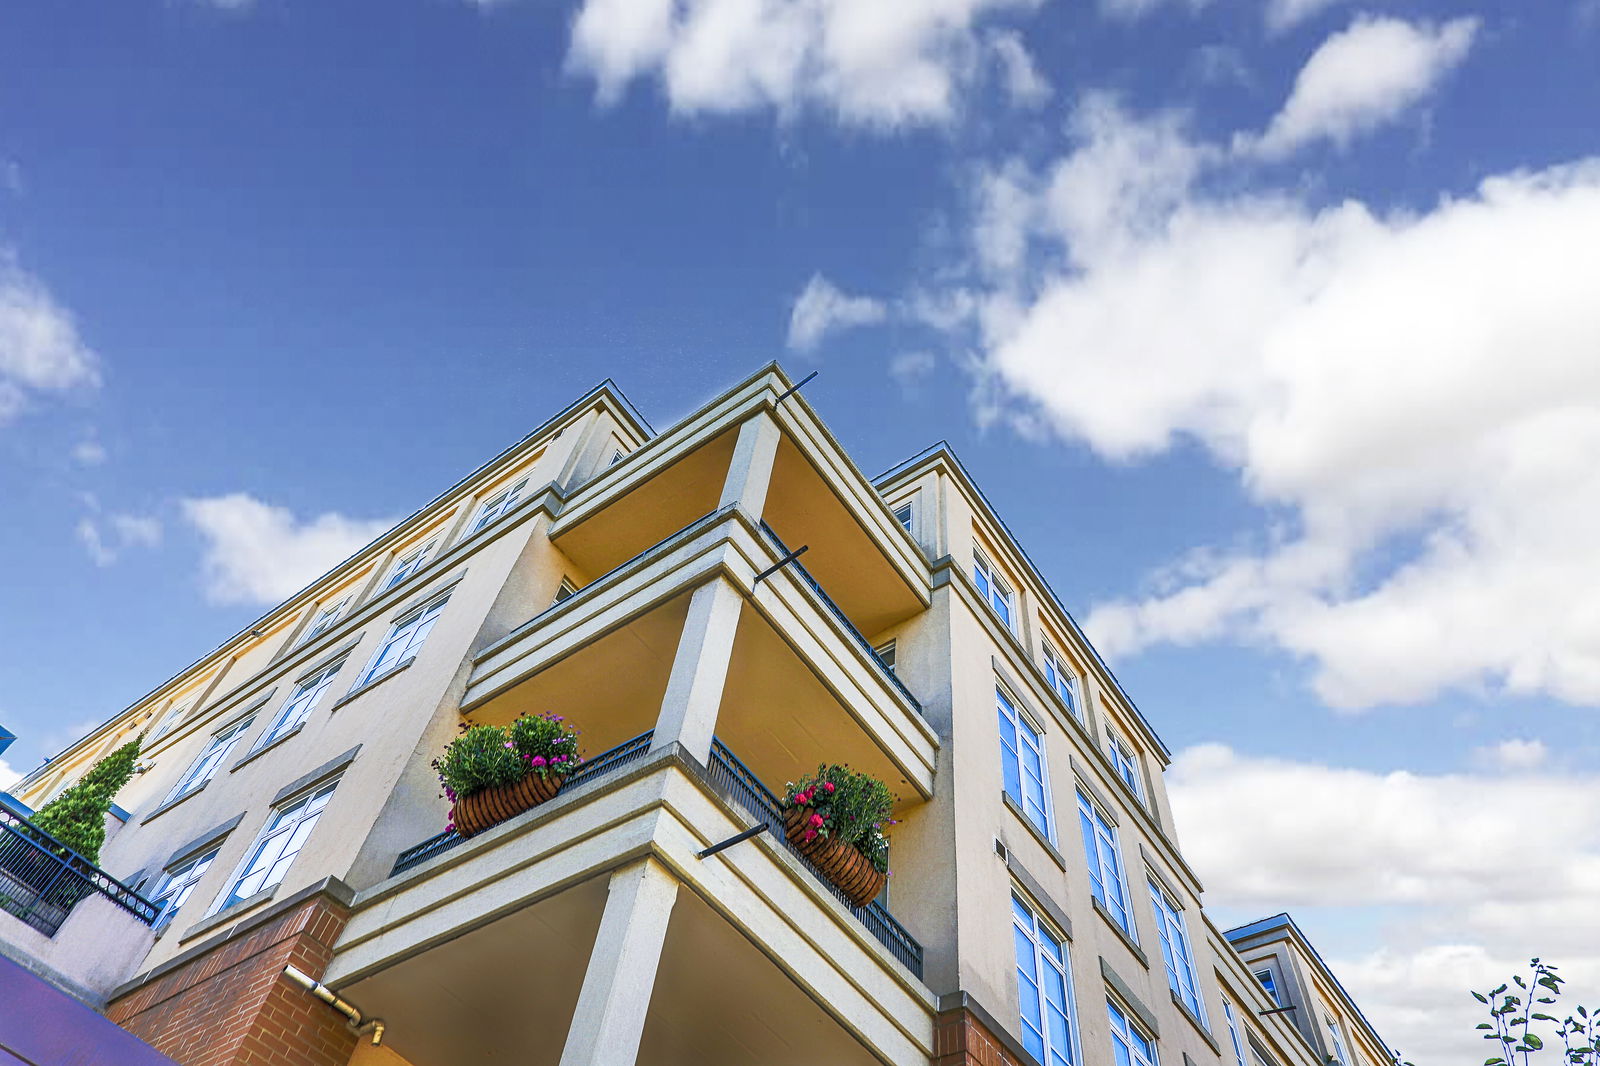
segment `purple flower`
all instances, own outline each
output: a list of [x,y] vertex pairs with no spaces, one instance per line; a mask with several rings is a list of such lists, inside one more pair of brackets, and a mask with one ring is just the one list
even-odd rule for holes
[[535,767],[542,767],[546,765],[546,759],[542,756],[535,756],[530,760],[530,764]]

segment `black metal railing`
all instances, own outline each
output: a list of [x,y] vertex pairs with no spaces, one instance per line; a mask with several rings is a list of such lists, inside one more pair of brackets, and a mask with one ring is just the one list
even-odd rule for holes
[[710,761],[706,769],[713,788],[766,824],[773,839],[789,850],[820,882],[826,886],[885,947],[918,978],[922,977],[923,949],[877,900],[862,906],[853,903],[799,851],[789,844],[785,833],[782,809],[778,798],[719,740],[713,739]]
[[[565,791],[609,773],[641,759],[648,753],[654,730],[649,730],[586,761],[562,786]],[[452,829],[438,834],[400,853],[391,871],[392,876],[416,866],[462,843],[464,839]]]
[[157,907],[46,832],[9,810],[0,806],[0,908],[48,936],[54,936],[76,904],[94,894],[100,893],[147,925],[155,922]]
[[[921,704],[898,677],[893,669],[877,652],[866,638],[831,598],[816,579],[802,564],[795,560],[790,564],[805,584],[813,590],[827,610],[831,612],[891,683],[913,706],[920,715],[924,713]],[[772,528],[763,520],[761,528],[778,549],[781,555],[788,555],[790,550]]]

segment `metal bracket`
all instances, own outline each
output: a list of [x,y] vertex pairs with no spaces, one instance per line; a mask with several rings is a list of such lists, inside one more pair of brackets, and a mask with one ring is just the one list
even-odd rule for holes
[[697,853],[696,857],[703,860],[705,858],[768,830],[768,824],[764,822],[751,827],[736,835],[713,845]]
[[1298,1009],[1297,1005],[1288,1005],[1274,1008],[1258,1012],[1258,1016],[1265,1016],[1279,1014],[1291,1011],[1294,1011]]
[[790,563],[796,561],[798,557],[808,550],[808,545],[803,545],[797,549],[791,551],[775,564],[756,575],[751,584],[757,584]]
[[781,403],[791,395],[796,392],[818,375],[819,371],[814,370],[799,382],[778,396],[774,402],[774,406]]

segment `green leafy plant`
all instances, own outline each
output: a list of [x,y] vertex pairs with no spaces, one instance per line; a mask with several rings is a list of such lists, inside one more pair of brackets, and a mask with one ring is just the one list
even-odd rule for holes
[[548,713],[539,715],[522,715],[505,727],[483,724],[463,728],[462,732],[432,764],[438,772],[444,795],[453,803],[460,797],[486,788],[512,784],[533,773],[541,777],[564,776],[576,771],[583,761],[578,751],[578,731],[567,724],[562,716]]
[[895,823],[892,816],[894,797],[886,785],[874,777],[842,765],[820,765],[815,774],[809,774],[786,786],[784,804],[786,808],[801,808],[810,812],[803,838],[808,841],[819,837],[838,840],[853,846],[865,856],[879,872],[887,873],[888,843],[884,830]]
[[[1560,1061],[1569,1064],[1600,1064],[1600,1028],[1597,1023],[1598,1014],[1580,1005],[1559,1019],[1554,1012],[1565,981],[1554,966],[1535,958],[1530,961],[1528,977],[1518,975],[1489,992],[1472,991],[1472,996],[1487,1008],[1490,1020],[1476,1025],[1485,1039],[1494,1043],[1494,1053],[1484,1060],[1484,1066],[1528,1066],[1533,1055],[1557,1049],[1547,1038],[1560,1039]],[[1546,1037],[1535,1031],[1535,1023],[1544,1023]]]
[[142,735],[117,749],[90,769],[80,780],[38,811],[30,820],[33,825],[54,837],[92,863],[98,863],[99,853],[105,839],[105,820],[116,795],[132,776],[143,739]]

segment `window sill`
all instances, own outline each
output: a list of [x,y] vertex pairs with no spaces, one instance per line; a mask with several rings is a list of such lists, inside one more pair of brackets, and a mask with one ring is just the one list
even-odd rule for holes
[[303,730],[305,724],[303,720],[292,729],[266,744],[252,750],[234,764],[230,769],[230,773],[235,772],[262,755],[293,738]]
[[1094,910],[1115,933],[1121,938],[1125,945],[1141,965],[1148,970],[1149,966],[1148,958],[1129,932],[1120,925],[1110,911],[1098,898],[1091,895],[1090,899]]
[[227,924],[244,912],[272,899],[279,885],[273,885],[234,903],[201,920],[184,932],[179,939],[180,943],[188,941]]
[[202,792],[203,792],[209,783],[209,780],[197,788],[181,796],[168,800],[143,817],[139,824],[146,824],[154,819]]
[[413,655],[382,674],[363,682],[332,705],[330,712],[335,711],[391,678],[409,668],[416,660],[417,656]]
[[1169,993],[1172,1001],[1179,1011],[1195,1029],[1213,1051],[1220,1056],[1222,1054],[1221,1047],[1203,1023],[1180,997],[1177,992],[1169,988]]
[[1002,791],[1002,800],[1007,809],[1022,823],[1044,850],[1054,863],[1064,871],[1066,870],[1066,860],[1048,838],[1026,814],[1008,792]]

